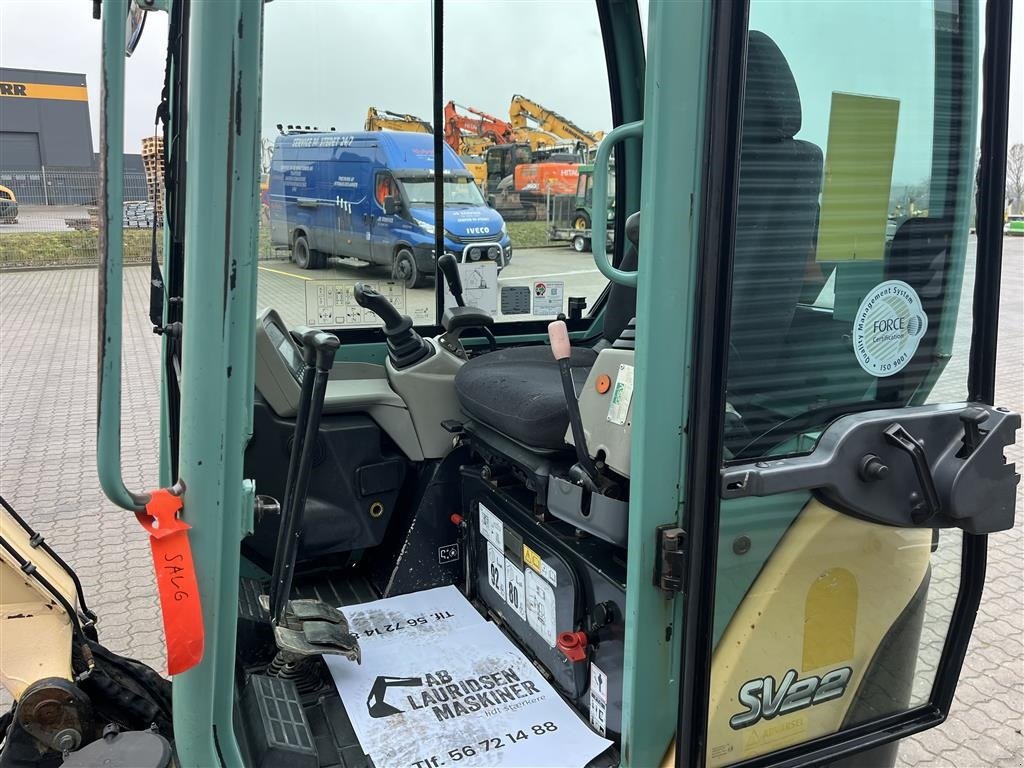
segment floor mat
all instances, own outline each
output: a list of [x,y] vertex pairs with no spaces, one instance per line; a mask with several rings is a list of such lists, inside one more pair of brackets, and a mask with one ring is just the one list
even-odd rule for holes
[[461,766],[510,766],[538,768],[581,768],[612,744],[594,733],[551,687],[536,668],[493,623],[485,621],[454,587],[441,588],[352,606],[344,609],[352,630],[359,633],[363,656],[360,666],[334,656],[326,660],[362,747],[378,768],[428,768],[457,762]]

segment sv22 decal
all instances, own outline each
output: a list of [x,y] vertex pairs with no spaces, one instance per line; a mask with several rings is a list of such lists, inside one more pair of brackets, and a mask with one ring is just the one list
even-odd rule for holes
[[740,688],[738,697],[740,703],[748,709],[732,716],[729,722],[734,731],[751,726],[763,719],[769,720],[777,716],[794,712],[841,697],[845,693],[852,674],[851,667],[842,667],[826,673],[820,677],[812,675],[798,680],[797,670],[789,669],[779,685],[771,675],[746,681]]

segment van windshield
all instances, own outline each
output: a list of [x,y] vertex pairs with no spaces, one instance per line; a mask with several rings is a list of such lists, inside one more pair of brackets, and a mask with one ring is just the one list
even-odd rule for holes
[[[485,204],[478,188],[471,178],[456,178],[444,181],[444,205],[471,205],[476,206]],[[409,205],[434,205],[434,181],[431,177],[420,179],[403,179],[399,180],[404,189]]]

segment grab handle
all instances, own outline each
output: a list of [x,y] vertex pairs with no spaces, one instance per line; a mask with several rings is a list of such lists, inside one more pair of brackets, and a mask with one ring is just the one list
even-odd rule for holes
[[130,491],[124,483],[121,462],[122,323],[123,269],[123,178],[125,47],[125,20],[127,13],[127,0],[108,0],[103,4],[100,153],[102,219],[99,235],[100,268],[98,297],[99,332],[97,436],[97,469],[101,487],[110,501],[127,510],[141,513],[149,499],[149,494]]
[[630,287],[637,287],[637,271],[624,271],[613,267],[608,257],[606,245],[607,235],[608,200],[608,170],[612,147],[623,139],[643,137],[643,121],[637,121],[618,126],[609,132],[599,144],[595,160],[593,175],[593,207],[594,211],[591,237],[594,260],[600,272],[611,281]]

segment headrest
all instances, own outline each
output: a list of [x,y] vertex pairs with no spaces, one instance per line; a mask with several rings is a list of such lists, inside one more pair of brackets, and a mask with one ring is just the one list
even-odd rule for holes
[[802,117],[799,92],[792,72],[785,57],[775,43],[764,33],[751,30],[748,39],[746,92],[744,108],[744,139],[753,138],[759,141],[773,141],[791,138],[800,130]]
[[638,246],[639,242],[640,212],[638,211],[629,216],[626,220],[625,225],[625,234],[628,239],[633,245]]

